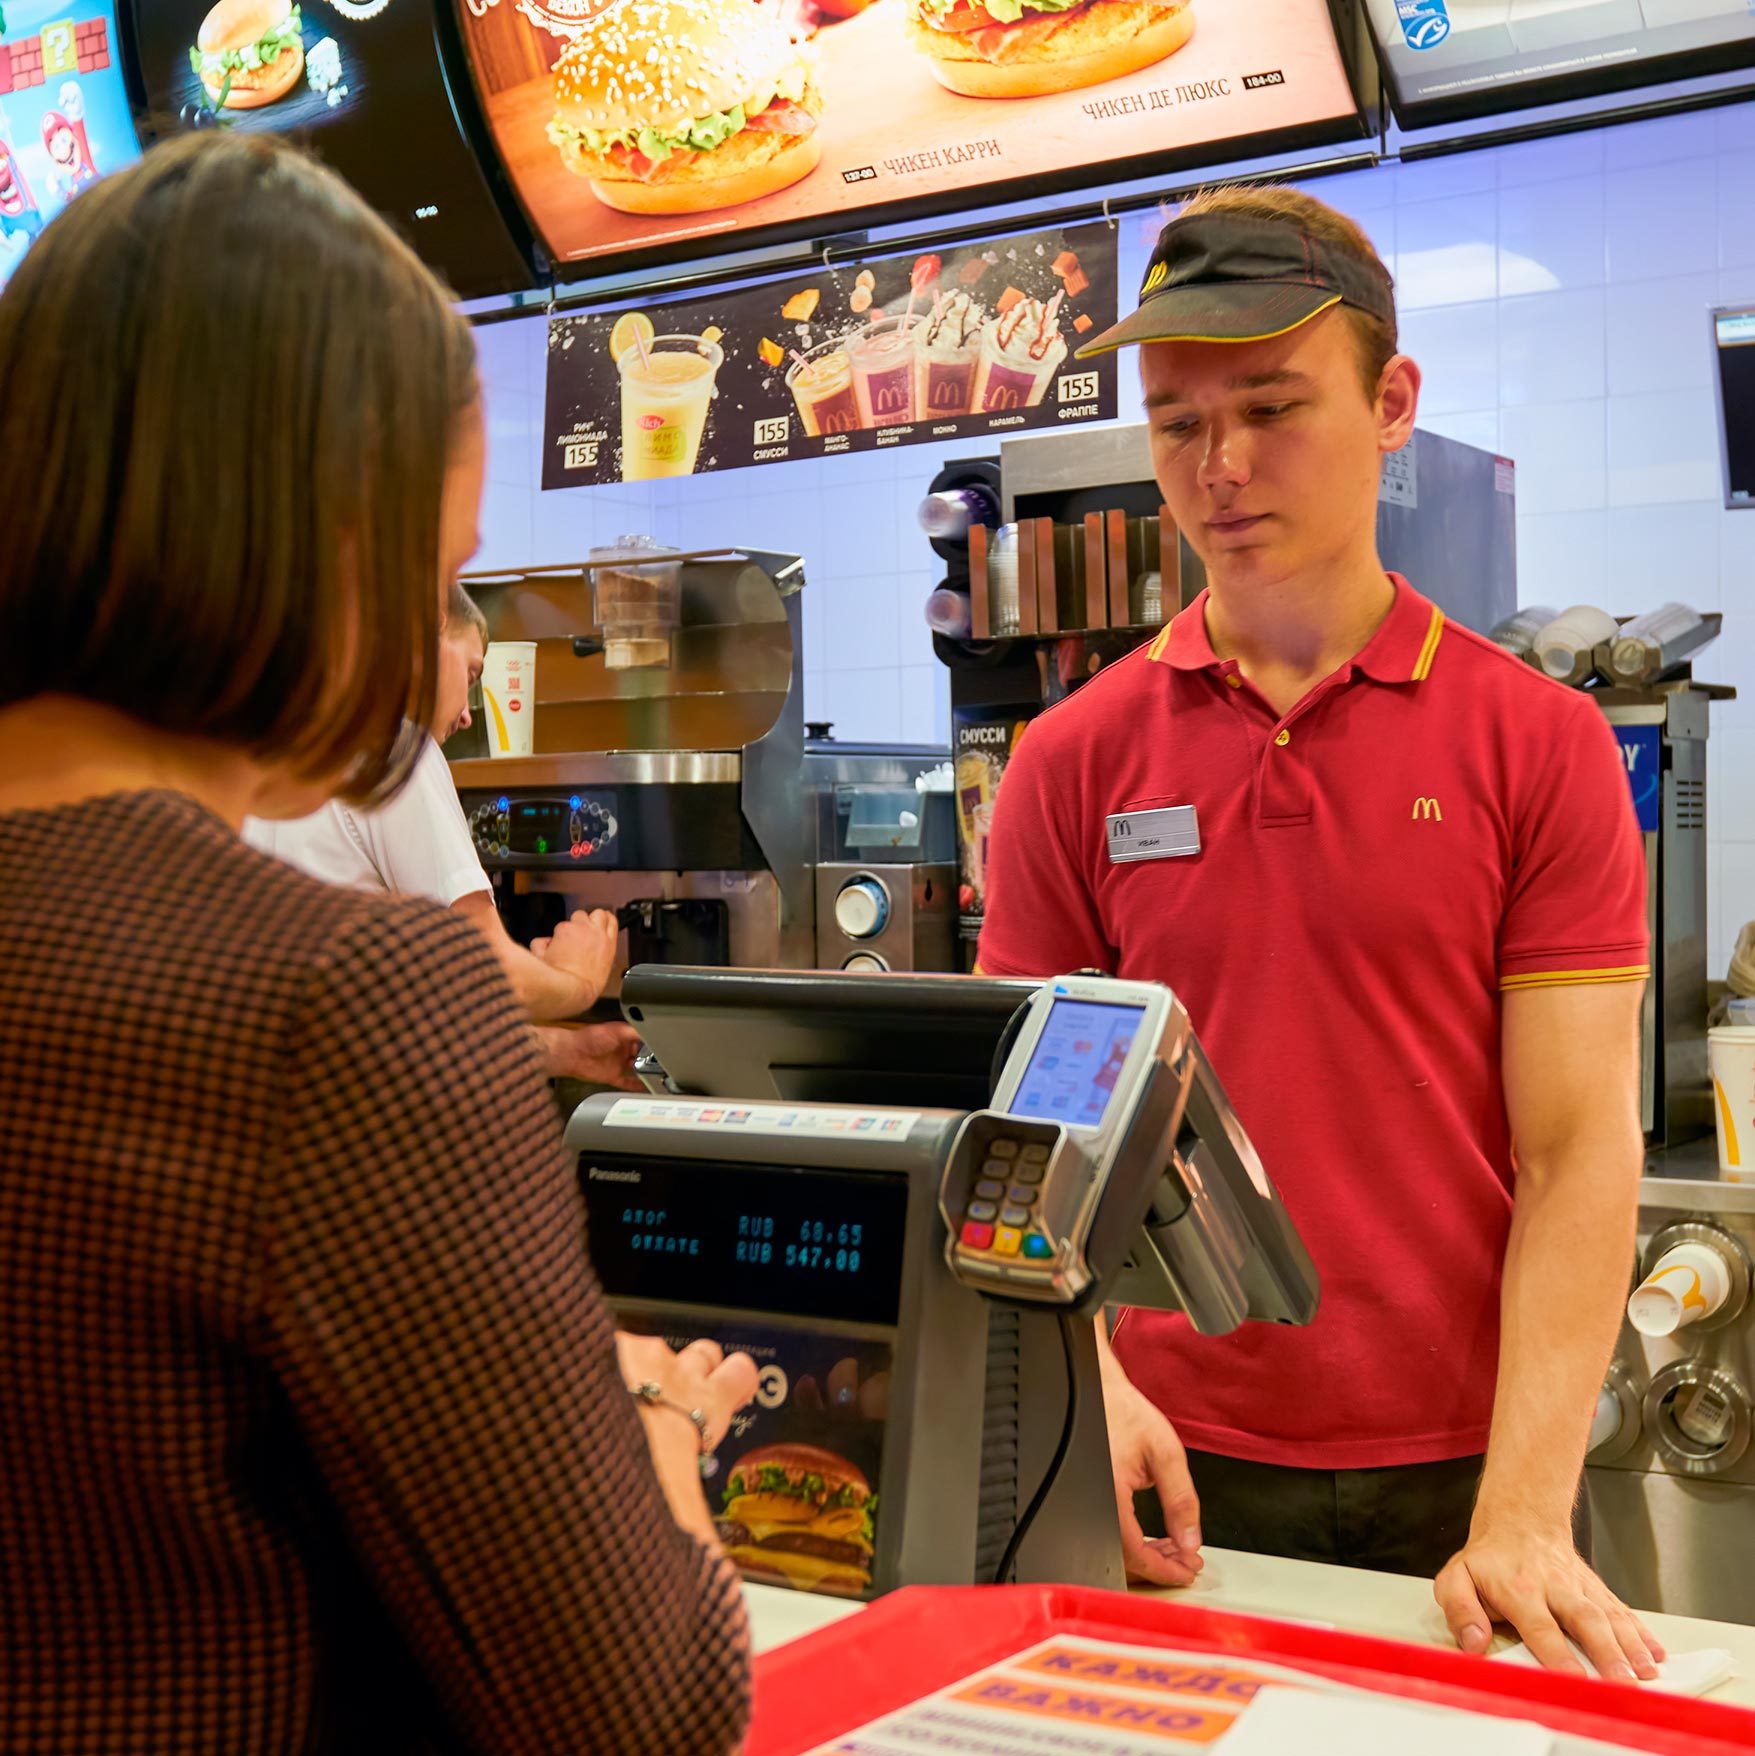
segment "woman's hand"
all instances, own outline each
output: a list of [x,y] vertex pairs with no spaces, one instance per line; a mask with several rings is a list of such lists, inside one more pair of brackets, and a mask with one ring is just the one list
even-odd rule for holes
[[[719,1543],[702,1487],[699,1464],[702,1452],[714,1450],[725,1436],[733,1416],[753,1398],[757,1385],[757,1367],[746,1353],[725,1354],[718,1344],[703,1338],[674,1353],[661,1338],[618,1332],[616,1342],[623,1379],[630,1386],[655,1382],[664,1398],[678,1408],[643,1402],[640,1407],[655,1470],[677,1525],[716,1551]],[[704,1437],[681,1409],[700,1409],[707,1423]]]
[[[757,1368],[748,1354],[738,1353],[727,1356],[718,1344],[704,1337],[675,1352],[659,1337],[618,1332],[616,1342],[624,1378],[628,1384],[657,1383],[664,1397],[686,1409],[699,1408],[708,1421],[704,1450],[713,1451],[723,1439],[733,1415],[753,1398],[757,1385]],[[659,1405],[647,1405],[655,1414],[676,1422],[689,1434],[697,1456],[702,1448],[700,1435],[693,1423]]]

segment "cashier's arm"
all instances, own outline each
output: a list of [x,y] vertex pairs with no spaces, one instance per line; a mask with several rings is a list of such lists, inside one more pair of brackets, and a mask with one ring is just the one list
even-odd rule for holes
[[558,926],[552,938],[537,943],[543,954],[523,948],[508,933],[489,891],[473,891],[451,905],[489,940],[522,1008],[534,1022],[543,1023],[575,1017],[593,1007],[611,975],[620,932],[613,915],[606,911],[578,912]]
[[1637,1111],[1640,983],[1525,988],[1503,995],[1503,1074],[1517,1166],[1513,1217],[1504,1268],[1497,1392],[1485,1471],[1467,1544],[1439,1578],[1435,1591],[1453,1633],[1465,1650],[1486,1650],[1492,1619],[1512,1624],[1537,1657],[1556,1670],[1577,1670],[1564,1640],[1569,1634],[1604,1675],[1653,1677],[1661,1648],[1573,1550],[1570,1526],[1594,1404],[1615,1344],[1633,1256],[1643,1145]]

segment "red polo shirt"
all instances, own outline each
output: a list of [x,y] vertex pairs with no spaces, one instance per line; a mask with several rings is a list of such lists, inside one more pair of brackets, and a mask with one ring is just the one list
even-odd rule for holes
[[[1123,1365],[1193,1447],[1243,1459],[1349,1470],[1474,1455],[1486,1447],[1497,1363],[1500,1274],[1511,1214],[1512,1152],[1500,1070],[1500,992],[1522,986],[1643,980],[1648,952],[1644,858],[1616,740],[1596,705],[1452,622],[1397,577],[1394,607],[1369,644],[1282,717],[1207,640],[1204,595],[1151,643],[1033,722],[1006,772],[995,811],[980,967],[990,974],[1045,976],[1087,968],[1168,984],[1182,1000],[1312,1255],[1323,1285],[1319,1315],[1306,1329],[1250,1323],[1228,1338],[1199,1338],[1179,1316],[1129,1311],[1115,1336]],[[1175,805],[1195,807],[1201,850],[1189,857],[1110,863],[1105,817]]]

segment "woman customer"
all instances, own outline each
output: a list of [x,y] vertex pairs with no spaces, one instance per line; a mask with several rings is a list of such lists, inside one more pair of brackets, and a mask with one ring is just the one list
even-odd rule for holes
[[748,1359],[613,1335],[534,1042],[484,936],[441,907],[325,886],[241,844],[243,817],[305,814],[331,794],[367,806],[393,796],[419,749],[401,728],[431,722],[441,606],[474,541],[484,453],[470,336],[435,280],[339,180],[270,139],[197,135],[90,189],[47,229],[0,299],[0,454],[14,460],[0,577],[0,1749],[725,1752],[744,1727],[748,1658],[737,1576],[715,1548],[697,1463],[755,1387]]

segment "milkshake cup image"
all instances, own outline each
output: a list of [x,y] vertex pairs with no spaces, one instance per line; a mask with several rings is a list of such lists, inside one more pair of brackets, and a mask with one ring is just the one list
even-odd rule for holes
[[698,336],[655,336],[648,344],[625,349],[617,360],[622,396],[622,480],[633,481],[693,474],[724,353],[717,343]]
[[917,417],[922,420],[962,416],[971,411],[985,312],[967,293],[959,290],[940,300],[915,333],[915,401]]
[[843,341],[826,342],[795,358],[785,377],[787,388],[791,391],[807,436],[814,438],[850,433],[860,426],[860,413],[854,389],[851,363]]
[[915,337],[923,321],[919,315],[880,318],[847,339],[846,348],[852,371],[861,425],[867,428],[911,423],[915,418]]
[[1036,299],[1023,299],[1004,315],[991,320],[984,329],[973,393],[973,409],[984,414],[1036,407],[1045,397],[1050,384],[1069,352],[1058,322],[1060,294],[1046,306]]

